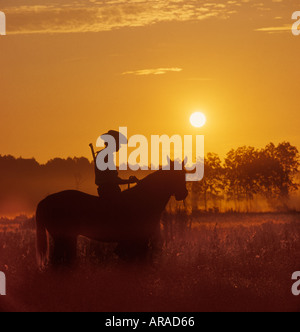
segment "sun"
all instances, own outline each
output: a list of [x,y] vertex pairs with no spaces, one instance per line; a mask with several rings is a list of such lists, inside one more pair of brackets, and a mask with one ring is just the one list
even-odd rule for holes
[[205,114],[204,114],[200,112],[196,112],[192,114],[190,118],[190,122],[194,127],[199,128],[203,127],[206,123],[206,118]]

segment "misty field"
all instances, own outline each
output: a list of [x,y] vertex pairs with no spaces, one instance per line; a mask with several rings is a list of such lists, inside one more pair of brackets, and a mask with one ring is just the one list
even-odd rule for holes
[[163,215],[162,226],[165,243],[162,254],[152,264],[142,265],[129,265],[119,261],[114,252],[114,245],[100,244],[80,237],[78,249],[79,263],[75,270],[39,271],[35,259],[35,239],[34,220],[19,220],[15,222],[0,222],[0,271],[5,272],[7,280],[7,297],[0,297],[0,311],[165,311],[300,311],[300,298],[294,297],[291,292],[293,271],[300,271],[300,214],[201,214],[192,217],[183,214]]

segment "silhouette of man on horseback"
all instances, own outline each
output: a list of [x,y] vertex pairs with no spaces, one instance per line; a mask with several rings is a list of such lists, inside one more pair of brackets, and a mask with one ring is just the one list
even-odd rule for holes
[[[77,249],[77,240],[80,235],[95,241],[113,243],[118,245],[115,251],[122,260],[146,262],[149,254],[162,247],[160,222],[162,214],[172,196],[178,201],[184,201],[188,195],[186,180],[186,169],[176,170],[174,162],[170,161],[170,171],[159,170],[150,174],[142,180],[133,188],[119,193],[119,197],[113,198],[112,203],[117,199],[117,207],[113,206],[104,199],[74,190],[69,190],[49,195],[38,204],[36,212],[37,238],[37,256],[40,267],[45,267],[48,262],[54,266],[64,265],[72,265],[76,259]],[[121,180],[116,172],[108,174],[108,179],[101,176],[95,180],[99,187],[99,193],[102,197],[102,187],[108,195],[119,192],[119,184],[130,183],[138,179]],[[53,240],[53,248],[50,253],[47,231]],[[121,141],[118,145],[117,151],[120,147]]]
[[[139,181],[135,176],[131,176],[128,180],[121,179],[115,166],[111,169],[100,170],[97,166],[96,160],[100,153],[105,153],[106,155],[104,158],[105,165],[109,163],[109,160],[113,160],[113,153],[119,151],[122,145],[127,144],[128,142],[126,137],[118,131],[110,130],[109,132],[102,135],[101,137],[105,143],[105,149],[102,150],[95,153],[92,144],[90,144],[95,164],[95,183],[98,187],[98,194],[100,198],[104,198],[109,199],[118,197],[121,192],[120,185],[124,185],[128,184],[130,188],[130,184],[138,183]],[[113,138],[115,141],[115,148],[110,147],[108,142],[107,137]]]

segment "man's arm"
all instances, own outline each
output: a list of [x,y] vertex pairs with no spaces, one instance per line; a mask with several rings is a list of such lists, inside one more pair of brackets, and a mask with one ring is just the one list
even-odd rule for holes
[[127,180],[121,179],[119,176],[117,179],[117,184],[122,185],[137,183],[140,181],[134,176],[132,176]]

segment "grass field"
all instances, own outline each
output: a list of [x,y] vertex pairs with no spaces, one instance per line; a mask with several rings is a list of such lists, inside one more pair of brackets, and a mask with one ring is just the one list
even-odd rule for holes
[[100,244],[81,238],[78,245],[79,266],[74,270],[66,270],[39,272],[35,261],[35,233],[32,220],[0,225],[0,271],[5,272],[7,280],[7,297],[0,297],[0,311],[164,311],[300,311],[300,298],[294,297],[291,292],[292,282],[291,278],[293,271],[300,271],[300,214],[200,214],[191,218],[183,214],[173,215],[165,215],[163,221],[163,233],[166,240],[162,255],[153,264],[140,266],[123,264],[114,254],[114,245]]

